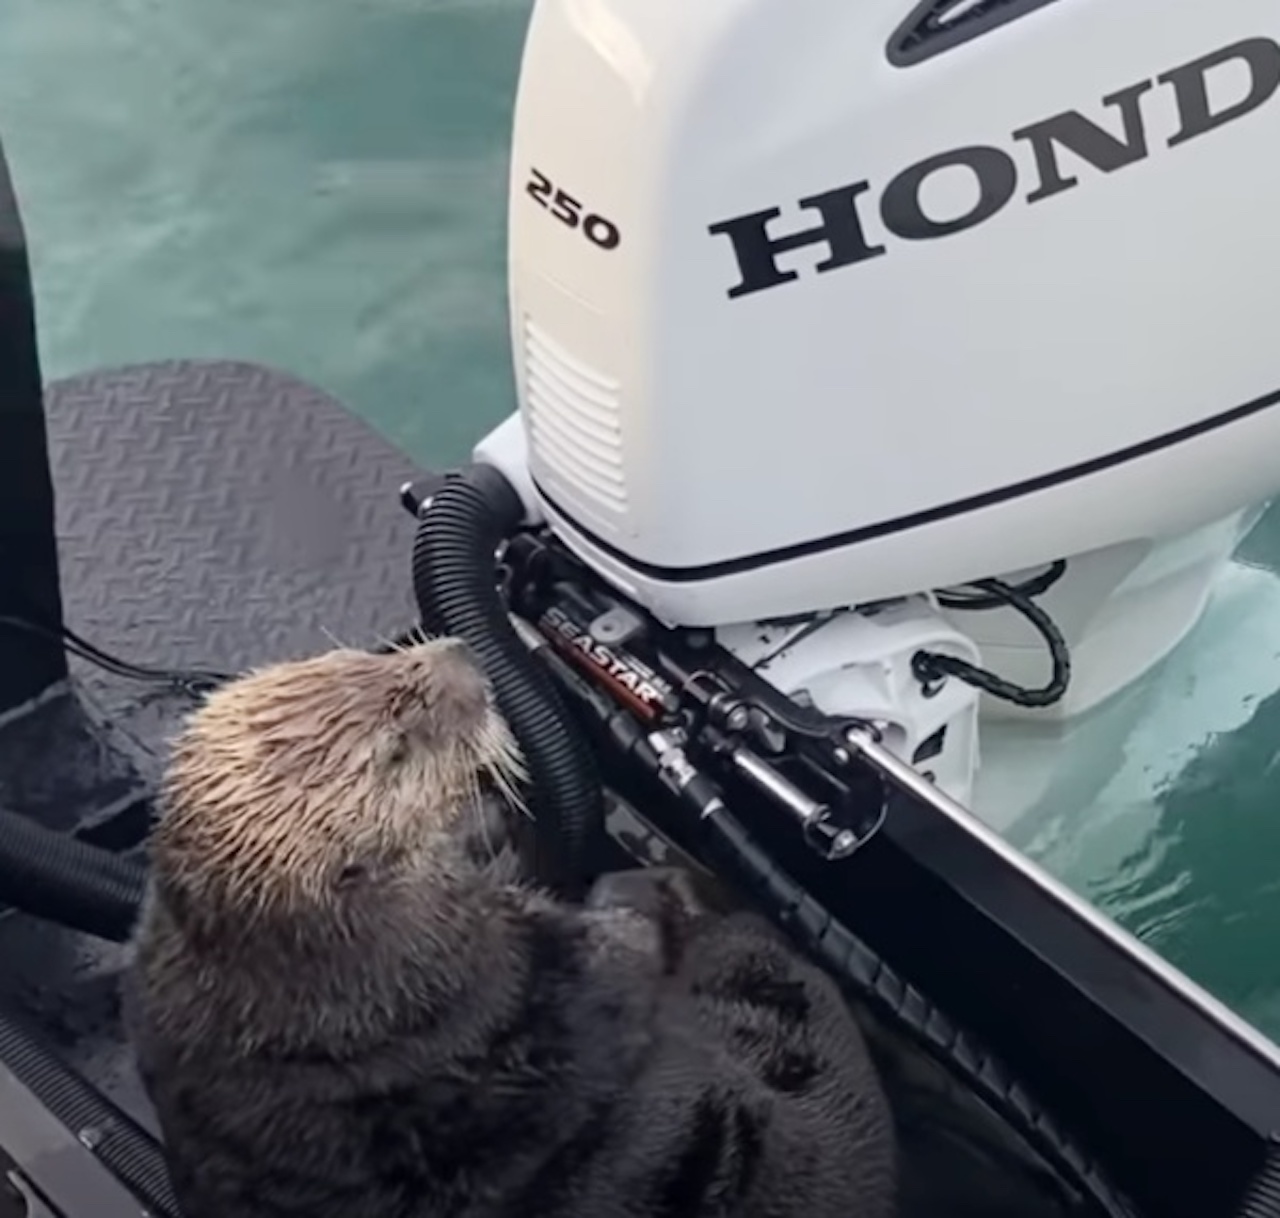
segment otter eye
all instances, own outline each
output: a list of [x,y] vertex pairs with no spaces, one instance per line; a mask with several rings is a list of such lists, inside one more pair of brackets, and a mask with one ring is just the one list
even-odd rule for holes
[[409,746],[406,738],[401,734],[396,740],[388,752],[387,759],[390,765],[400,765],[406,762],[409,756]]
[[338,887],[352,887],[365,879],[368,873],[366,868],[359,864],[348,864],[341,869],[337,878]]

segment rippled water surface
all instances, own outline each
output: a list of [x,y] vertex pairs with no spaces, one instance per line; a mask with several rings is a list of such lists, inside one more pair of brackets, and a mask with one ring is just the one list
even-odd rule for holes
[[[1217,587],[1202,621],[1171,657],[1135,686],[1074,725],[1064,741],[1047,747],[1056,777],[1035,811],[1008,830],[1008,837],[1274,1037],[1280,1037],[1280,675],[1280,509],[1273,508],[1259,521]],[[1028,732],[1021,741],[1002,741],[1002,747],[1045,747]]]
[[290,368],[332,390],[403,444],[428,458],[458,456],[475,430],[501,416],[511,400],[502,311],[507,124],[528,0],[56,0],[6,0],[0,7],[0,125],[22,196],[37,268],[44,346],[50,374],[102,363],[175,354],[244,356]]
[[[426,462],[452,460],[510,407],[503,264],[507,129],[527,0],[7,0],[0,8],[0,125],[22,198],[37,273],[44,357],[51,376],[101,364],[183,355],[243,357],[291,369],[329,389]],[[1040,749],[1056,763],[1054,781],[1035,810],[1007,829],[1015,841],[1275,1037],[1280,1026],[1280,514],[1258,526],[1191,639],[1160,669],[1049,747],[1033,735],[1001,745]]]

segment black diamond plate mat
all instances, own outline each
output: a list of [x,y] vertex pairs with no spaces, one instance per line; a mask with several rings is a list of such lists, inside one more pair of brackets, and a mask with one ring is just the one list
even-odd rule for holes
[[[343,644],[367,645],[396,633],[414,621],[410,571],[413,521],[398,503],[399,486],[423,473],[399,451],[322,392],[292,377],[245,363],[186,361],[127,367],[54,382],[46,394],[67,625],[88,641],[124,659],[151,667],[232,670]],[[74,661],[75,689],[55,695],[25,723],[6,728],[5,753],[30,764],[6,765],[0,788],[10,803],[60,828],[85,827],[126,805],[155,780],[170,736],[191,704],[182,695],[140,686]],[[0,992],[43,1024],[56,1047],[90,1079],[145,1123],[154,1124],[119,1035],[117,988],[121,951],[16,915],[0,917]]]
[[[345,643],[363,645],[402,629],[413,621],[410,570],[413,522],[398,504],[399,485],[421,473],[404,455],[316,388],[271,370],[242,363],[177,362],[126,368],[56,382],[48,391],[47,407],[68,625],[108,651],[150,666],[236,668]],[[83,669],[82,675],[115,723],[157,748],[181,703],[139,701],[136,689]]]

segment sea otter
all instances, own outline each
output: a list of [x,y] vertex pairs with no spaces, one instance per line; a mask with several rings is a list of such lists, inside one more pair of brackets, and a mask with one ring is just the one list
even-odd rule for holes
[[896,1164],[891,1115],[860,1031],[833,984],[754,915],[712,912],[683,873],[604,879],[583,907],[557,902],[523,877],[519,836],[503,832],[520,776],[520,755],[476,663],[462,643],[441,638],[381,656],[345,649],[256,671],[213,693],[174,743],[150,848],[151,875],[125,1001],[142,1077],[158,1115],[185,1218],[890,1218],[895,1206]]

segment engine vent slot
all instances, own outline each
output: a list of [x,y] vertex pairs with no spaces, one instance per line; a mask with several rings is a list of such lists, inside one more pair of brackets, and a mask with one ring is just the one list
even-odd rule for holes
[[535,456],[586,506],[613,518],[623,515],[628,507],[622,452],[620,382],[597,371],[573,355],[527,316],[524,323],[524,371],[530,442]]
[[890,63],[899,68],[912,66],[1039,9],[1056,0],[926,0],[916,6],[890,39],[885,51]]

